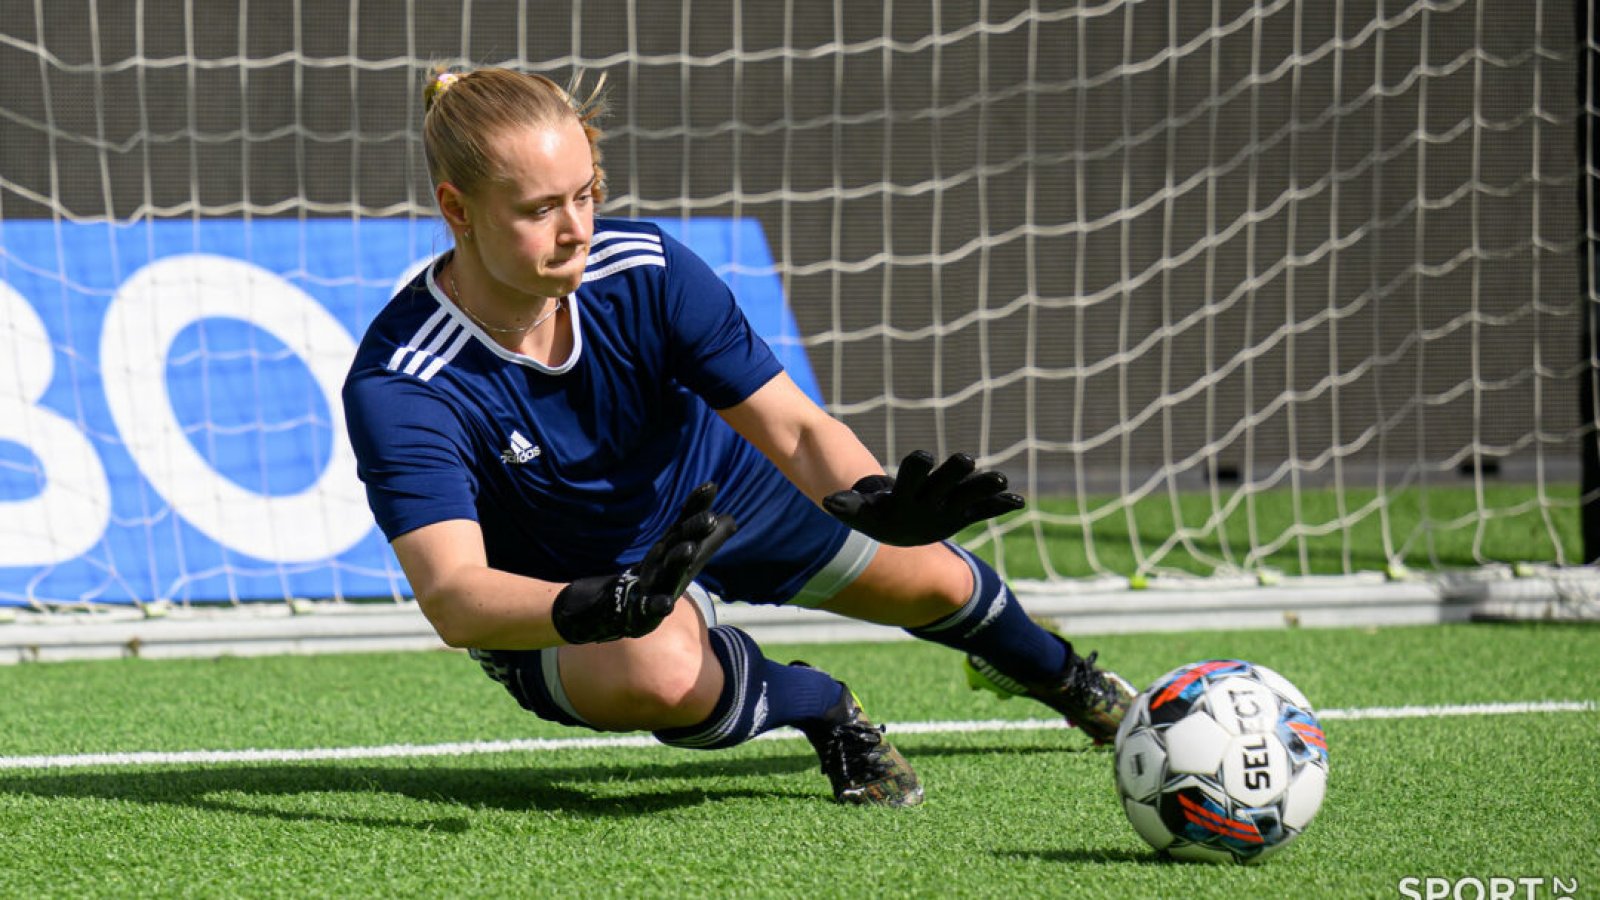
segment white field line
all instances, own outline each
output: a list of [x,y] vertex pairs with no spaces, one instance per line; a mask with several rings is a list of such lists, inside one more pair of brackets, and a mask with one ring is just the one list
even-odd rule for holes
[[[660,747],[659,743],[649,735],[460,742],[433,744],[401,744],[334,748],[161,751],[0,757],[0,770],[157,765],[191,765],[428,757],[592,749]],[[1542,701],[1434,706],[1379,707],[1322,710],[1316,714],[1320,720],[1365,720],[1544,713],[1591,712],[1599,708],[1594,701]],[[1061,719],[906,722],[891,725],[893,734],[932,734],[1054,730],[1067,727]],[[759,739],[799,739],[800,735],[790,728],[763,734]]]

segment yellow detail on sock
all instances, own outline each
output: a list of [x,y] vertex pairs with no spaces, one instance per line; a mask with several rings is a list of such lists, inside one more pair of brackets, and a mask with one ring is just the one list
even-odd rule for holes
[[967,659],[963,658],[962,663],[968,685],[970,690],[986,690],[996,695],[1002,700],[1007,700],[1018,695],[997,684],[974,666]]

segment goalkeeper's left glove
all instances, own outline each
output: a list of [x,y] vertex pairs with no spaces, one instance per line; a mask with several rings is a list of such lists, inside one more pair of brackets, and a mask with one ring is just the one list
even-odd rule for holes
[[885,475],[870,475],[858,480],[851,489],[833,493],[824,499],[824,508],[845,523],[881,543],[902,546],[914,546],[946,540],[968,525],[1024,508],[1024,498],[1006,490],[1007,478],[998,471],[974,472],[975,464],[971,457],[957,452],[934,470],[932,454],[918,450],[905,457],[895,479]]
[[676,520],[638,563],[618,574],[577,579],[559,592],[552,608],[552,622],[559,635],[570,644],[592,643],[642,636],[656,629],[691,582],[720,547],[738,528],[732,515],[714,513],[709,509],[717,491],[716,484],[708,482],[695,489]]

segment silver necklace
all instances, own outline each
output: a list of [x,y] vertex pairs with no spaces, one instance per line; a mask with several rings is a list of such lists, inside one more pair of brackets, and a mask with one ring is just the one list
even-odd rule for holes
[[565,306],[566,297],[559,297],[553,306],[536,318],[532,324],[522,328],[495,326],[483,320],[465,305],[452,267],[450,274],[450,291],[457,305],[477,324],[487,330],[503,334],[524,335],[536,329],[561,311]]

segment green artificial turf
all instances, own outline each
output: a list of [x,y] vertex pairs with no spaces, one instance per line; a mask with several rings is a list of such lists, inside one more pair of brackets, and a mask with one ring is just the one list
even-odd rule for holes
[[[896,723],[1045,718],[1043,707],[969,692],[949,650],[905,642],[768,648],[775,658],[803,657],[847,679],[922,774],[929,800],[915,810],[848,809],[831,803],[809,748],[799,739],[766,740],[715,753],[646,746],[298,762],[236,762],[0,770],[0,894],[9,897],[189,896],[384,897],[609,895],[614,896],[1079,896],[1084,897],[1395,896],[1402,877],[1577,877],[1584,888],[1600,883],[1600,777],[1591,757],[1600,745],[1600,711],[1325,720],[1333,768],[1327,803],[1304,837],[1261,868],[1168,863],[1146,848],[1125,821],[1112,789],[1111,754],[1067,730],[895,734]],[[127,660],[0,667],[0,756],[165,750],[354,747],[588,735],[531,718],[459,652],[204,660]],[[1082,642],[1142,686],[1183,661],[1238,656],[1273,667],[1302,687],[1319,709],[1600,699],[1600,633],[1593,626],[1469,625],[1442,627],[1107,636]]]
[[1005,527],[998,548],[981,525],[964,533],[962,540],[992,560],[1001,560],[1010,578],[1076,577],[1168,571],[1208,575],[1223,569],[1272,570],[1293,575],[1383,572],[1395,563],[1415,569],[1467,568],[1492,563],[1547,562],[1575,563],[1584,560],[1576,486],[1553,485],[1542,498],[1534,485],[1487,483],[1480,494],[1469,482],[1386,490],[1381,497],[1375,488],[1275,490],[1253,495],[1229,490],[1153,494],[1127,504],[1117,497],[1034,497],[1039,523]]

